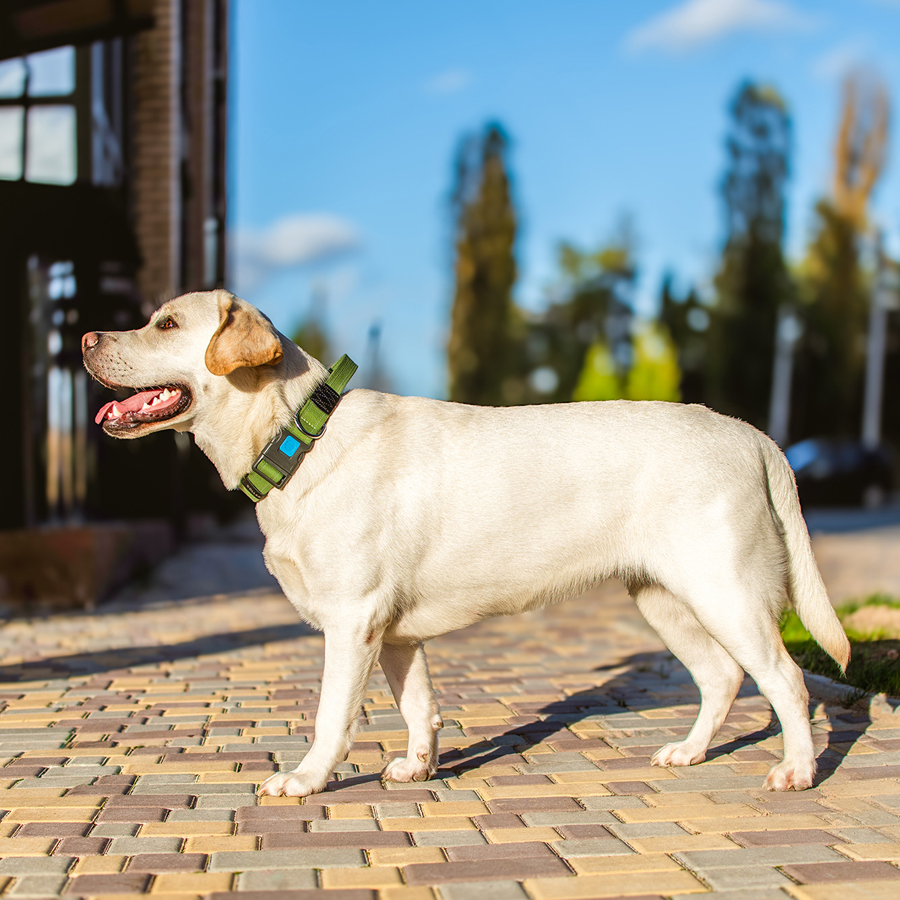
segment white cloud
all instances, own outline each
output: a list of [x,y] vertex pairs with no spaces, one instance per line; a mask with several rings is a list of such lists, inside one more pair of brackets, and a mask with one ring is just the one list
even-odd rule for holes
[[276,271],[321,262],[358,249],[361,241],[358,231],[352,223],[335,215],[320,213],[299,213],[282,217],[263,230],[237,229],[232,233],[230,250],[235,282],[238,292],[251,290]]
[[841,80],[848,72],[866,64],[871,52],[871,41],[861,38],[857,38],[840,44],[818,57],[812,64],[812,71],[815,77],[825,81]]
[[446,95],[458,93],[466,89],[473,82],[473,76],[471,72],[465,69],[455,68],[441,72],[427,80],[424,85],[424,92],[435,95]]
[[768,33],[807,30],[815,24],[815,20],[779,0],[685,0],[677,6],[657,16],[635,29],[626,37],[625,48],[633,52],[658,49],[671,53],[686,53],[734,33],[751,31]]

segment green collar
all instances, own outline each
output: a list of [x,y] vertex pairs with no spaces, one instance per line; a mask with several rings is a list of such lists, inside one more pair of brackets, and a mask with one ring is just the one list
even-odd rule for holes
[[318,385],[291,422],[278,433],[265,447],[249,472],[241,479],[240,488],[254,502],[262,501],[273,488],[283,489],[315,442],[325,431],[327,420],[339,402],[341,394],[357,369],[357,365],[345,354],[332,367],[326,380]]

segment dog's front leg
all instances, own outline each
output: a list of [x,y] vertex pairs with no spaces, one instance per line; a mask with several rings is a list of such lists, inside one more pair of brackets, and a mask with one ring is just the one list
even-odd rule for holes
[[424,781],[434,776],[437,768],[437,733],[443,724],[430,679],[423,646],[419,643],[394,645],[384,644],[381,651],[380,662],[400,711],[407,725],[409,734],[407,756],[393,759],[384,770],[383,777],[388,780],[399,782]]
[[325,657],[323,679],[315,725],[314,744],[295,771],[274,774],[260,786],[258,794],[276,796],[305,796],[323,790],[335,767],[346,759],[352,744],[358,716],[371,671],[381,649],[381,632],[373,628],[360,630],[344,623],[325,627]]

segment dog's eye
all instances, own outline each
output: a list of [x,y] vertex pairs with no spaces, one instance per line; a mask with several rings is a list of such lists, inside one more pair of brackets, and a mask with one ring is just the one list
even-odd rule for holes
[[159,322],[157,327],[164,330],[176,328],[178,327],[176,321],[170,316],[169,316]]

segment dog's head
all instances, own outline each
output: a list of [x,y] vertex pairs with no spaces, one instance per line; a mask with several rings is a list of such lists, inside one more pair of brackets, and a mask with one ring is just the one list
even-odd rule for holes
[[225,376],[236,388],[252,389],[250,370],[278,364],[285,355],[281,338],[268,319],[254,307],[224,290],[183,295],[162,305],[143,328],[134,331],[85,334],[81,342],[86,370],[108,388],[132,388],[136,392],[125,400],[106,403],[95,417],[109,435],[121,438],[136,438],[161,429],[191,430],[198,400],[220,389]]

